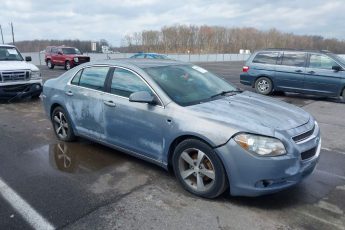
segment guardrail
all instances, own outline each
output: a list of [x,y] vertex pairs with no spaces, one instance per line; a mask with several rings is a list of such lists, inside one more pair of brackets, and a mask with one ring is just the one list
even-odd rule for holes
[[[244,61],[248,59],[250,55],[248,54],[167,54],[170,58],[181,61],[190,62],[212,62],[233,61]],[[133,53],[125,53],[113,54],[93,53],[86,53],[84,54],[90,56],[91,61],[95,61],[100,60],[109,59],[128,58],[135,54]],[[30,52],[28,53],[22,53],[23,56],[31,56],[33,64],[38,65],[45,65],[45,54],[38,52]]]

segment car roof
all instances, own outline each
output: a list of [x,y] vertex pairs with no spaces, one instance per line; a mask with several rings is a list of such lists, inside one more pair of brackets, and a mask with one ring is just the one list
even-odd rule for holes
[[0,44],[0,47],[16,47],[14,45],[2,44]]
[[45,48],[76,48],[74,47],[73,47],[61,45],[62,46],[48,46]]
[[135,66],[141,68],[159,67],[163,66],[178,65],[189,65],[189,63],[174,60],[162,59],[141,59],[126,58],[122,59],[115,59],[99,61],[95,61],[88,63],[92,65],[103,64],[113,65],[130,66]]
[[265,48],[267,49],[260,50],[257,52],[266,51],[291,51],[302,52],[306,52],[323,53],[332,53],[331,51],[325,50],[311,50],[301,49],[297,49],[281,48]]
[[140,54],[153,55],[160,55],[167,56],[165,54],[155,53],[147,53],[141,52],[143,53],[137,53],[134,55]]

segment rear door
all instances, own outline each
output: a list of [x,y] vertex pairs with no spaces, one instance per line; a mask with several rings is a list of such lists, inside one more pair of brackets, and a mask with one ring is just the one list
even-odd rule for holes
[[343,74],[343,71],[336,71],[331,68],[334,66],[340,66],[335,60],[328,56],[324,54],[316,53],[312,53],[308,55],[309,59],[308,64],[306,71],[304,85],[306,91],[315,94],[324,94],[338,96],[340,90],[341,84],[341,78]]
[[67,85],[65,89],[66,99],[66,107],[76,127],[78,133],[85,136],[88,136],[95,139],[99,139],[102,134],[104,134],[103,107],[103,101],[105,80],[110,68],[107,66],[94,66],[90,67],[87,67],[79,71],[72,80],[70,84]]
[[53,64],[58,65],[60,64],[58,58],[58,48],[54,47],[51,49],[51,59],[53,63]]
[[303,86],[306,69],[305,67],[306,63],[307,55],[305,52],[301,52],[285,51],[281,58],[280,65],[276,65],[276,71],[275,75],[276,85],[274,86],[276,90],[288,91],[299,92],[303,92]]

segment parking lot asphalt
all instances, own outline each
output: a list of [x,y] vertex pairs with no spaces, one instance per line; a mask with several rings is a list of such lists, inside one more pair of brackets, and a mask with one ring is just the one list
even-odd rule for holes
[[[28,229],[36,227],[30,217],[33,209],[38,216],[43,218],[40,226],[71,229],[248,229],[345,229],[345,104],[332,99],[294,94],[279,94],[272,97],[301,107],[312,114],[318,121],[322,131],[322,144],[321,159],[314,173],[301,183],[290,189],[271,195],[253,198],[241,197],[232,197],[226,194],[214,200],[209,200],[196,197],[183,190],[173,175],[154,165],[84,139],[71,143],[58,142],[54,134],[50,123],[43,111],[41,100],[28,99],[9,103],[5,101],[0,103],[0,195],[0,229]],[[215,73],[241,88],[253,91],[250,87],[239,84],[239,76],[243,62],[219,62],[217,63],[199,63],[205,68]],[[40,66],[44,80],[56,77],[65,72],[62,68],[48,69],[44,66]],[[22,198],[23,202],[9,199],[14,193]]]

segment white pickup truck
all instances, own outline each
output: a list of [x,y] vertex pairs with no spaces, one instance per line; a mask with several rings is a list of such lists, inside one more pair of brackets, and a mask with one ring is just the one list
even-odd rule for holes
[[25,57],[25,60],[23,57],[15,46],[11,45],[0,45],[0,99],[5,99],[20,98],[29,97],[38,98],[42,91],[42,78],[39,69],[34,65],[30,63],[31,57]]

